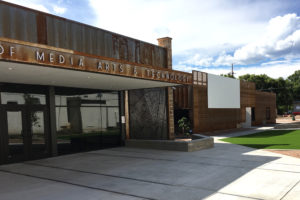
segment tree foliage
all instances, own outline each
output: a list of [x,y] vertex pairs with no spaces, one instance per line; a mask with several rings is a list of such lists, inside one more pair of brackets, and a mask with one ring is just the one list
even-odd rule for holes
[[300,69],[286,79],[284,79],[281,77],[277,79],[274,79],[264,74],[262,75],[247,74],[239,77],[240,80],[244,80],[248,81],[253,82],[256,84],[256,89],[262,91],[272,92],[276,93],[276,101],[277,105],[278,113],[281,114],[288,111],[292,109],[292,107],[293,101],[300,100]]
[[287,81],[290,85],[292,89],[293,99],[296,100],[300,100],[300,70],[296,71],[295,72],[295,73],[291,75],[287,78]]
[[232,78],[236,79],[234,78],[237,78],[233,75],[232,74],[232,73],[227,73],[229,74],[220,74],[220,76]]

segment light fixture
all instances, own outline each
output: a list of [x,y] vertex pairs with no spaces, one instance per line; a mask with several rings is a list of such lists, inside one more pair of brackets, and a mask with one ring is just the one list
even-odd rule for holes
[[11,67],[9,67],[8,70],[13,70],[13,68]]

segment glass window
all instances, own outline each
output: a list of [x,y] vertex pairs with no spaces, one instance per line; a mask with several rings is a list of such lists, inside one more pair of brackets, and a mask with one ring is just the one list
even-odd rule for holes
[[88,91],[88,93],[81,90],[71,89],[70,90],[64,89],[64,94],[55,94],[56,112],[57,135],[58,141],[58,148],[59,154],[71,153],[76,152],[99,149],[119,145],[121,139],[119,113],[119,97],[117,92]]
[[23,104],[30,105],[45,105],[46,103],[46,99],[45,95],[41,94],[35,94],[21,93],[17,93],[1,92],[1,103],[4,104],[8,104],[25,105]]

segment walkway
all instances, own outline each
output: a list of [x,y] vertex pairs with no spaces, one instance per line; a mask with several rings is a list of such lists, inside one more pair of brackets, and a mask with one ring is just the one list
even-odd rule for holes
[[101,199],[117,200],[150,199],[181,200],[208,199],[212,200],[219,199],[250,199],[285,199],[300,199],[300,159],[295,158],[260,150],[255,150],[250,148],[218,141],[217,136],[215,148],[196,152],[179,152],[125,148],[124,147],[63,156],[16,164],[0,166],[0,199],[7,200],[21,199],[26,200],[35,200],[39,199],[54,200],[96,200]]

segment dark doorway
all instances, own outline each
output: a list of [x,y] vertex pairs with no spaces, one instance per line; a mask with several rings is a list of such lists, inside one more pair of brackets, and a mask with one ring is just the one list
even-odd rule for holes
[[25,105],[6,105],[2,107],[2,135],[4,143],[2,150],[5,164],[6,163],[16,162],[20,161],[43,158],[49,156],[50,153],[48,128],[49,124],[47,116],[47,111],[46,106],[40,105],[31,106]]
[[251,110],[251,114],[252,122],[256,121],[255,120],[255,107],[252,107]]
[[182,117],[186,117],[189,122],[191,123],[191,119],[190,114],[191,116],[191,110],[189,109],[175,109],[174,112],[174,121],[175,131],[176,137],[182,137],[182,129],[179,128],[179,126],[178,122]]

